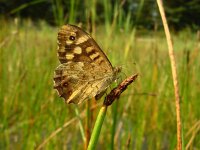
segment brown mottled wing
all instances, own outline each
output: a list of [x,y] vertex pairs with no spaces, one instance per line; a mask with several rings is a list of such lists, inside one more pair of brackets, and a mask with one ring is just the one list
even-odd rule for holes
[[58,57],[61,63],[55,70],[54,81],[54,87],[58,92],[60,96],[64,98],[67,103],[80,103],[85,100],[92,97],[102,94],[115,78],[116,74],[115,69],[114,69],[106,56],[94,40],[88,34],[78,27],[71,25],[63,25],[59,31],[58,36]]
[[69,63],[64,63],[58,66],[56,70],[55,71],[54,79],[55,83],[54,86],[58,91],[59,95],[64,98],[67,103],[72,103],[70,102],[76,103],[80,103],[85,100],[93,97],[105,90],[111,83],[113,80],[113,72],[106,72],[106,70],[103,71],[101,67],[93,63],[73,62],[67,62]]
[[[72,25],[63,25],[59,31],[58,36],[58,57],[61,63],[65,63],[70,61],[77,62],[95,62],[107,69],[112,70],[113,68],[111,64],[106,56],[103,52],[98,45],[91,36],[80,28],[76,26]],[[74,39],[74,41],[72,37],[76,38]]]

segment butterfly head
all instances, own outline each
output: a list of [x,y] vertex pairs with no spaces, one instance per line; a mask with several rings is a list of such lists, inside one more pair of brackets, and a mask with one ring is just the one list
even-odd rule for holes
[[112,76],[116,79],[113,80],[116,80],[121,72],[122,71],[122,67],[118,66],[119,67],[114,67],[113,70],[114,75]]

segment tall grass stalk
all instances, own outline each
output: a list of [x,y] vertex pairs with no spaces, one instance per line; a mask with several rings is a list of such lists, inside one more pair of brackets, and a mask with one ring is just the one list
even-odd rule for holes
[[134,26],[130,34],[129,40],[127,40],[124,50],[124,59],[128,58],[127,57],[130,53],[131,46],[134,44],[135,35],[136,31],[136,29]]
[[86,112],[85,127],[85,132],[86,136],[85,145],[85,149],[87,149],[90,138],[91,127],[90,129],[91,125],[91,108],[90,110],[91,106],[91,103],[89,99],[86,103]]
[[83,141],[86,142],[86,139],[83,126],[80,115],[79,111],[77,106],[75,106],[75,113],[79,122],[79,126],[81,134],[81,136]]
[[94,38],[95,38],[96,28],[96,23],[95,23],[97,18],[96,13],[96,0],[91,0],[91,6],[92,4],[91,11],[91,21],[92,33],[91,33]]
[[36,147],[36,150],[40,150],[44,148],[47,143],[58,134],[65,128],[69,126],[69,125],[73,123],[78,119],[76,118],[72,118],[72,119],[66,122],[66,124],[65,122],[63,126],[58,128],[51,133],[45,140],[44,138],[44,141]]
[[181,121],[180,98],[179,87],[177,71],[175,58],[174,55],[174,50],[173,46],[169,29],[167,22],[167,21],[164,10],[162,3],[162,0],[157,0],[157,2],[159,9],[163,24],[166,36],[168,47],[169,56],[171,64],[171,68],[173,80],[174,85],[175,101],[176,106],[177,126],[177,150],[182,150],[182,132]]
[[76,7],[76,0],[70,0],[69,14],[69,23],[71,24],[75,23],[75,19],[76,9],[75,5]]
[[26,3],[23,4],[17,7],[10,11],[10,14],[14,14],[17,13],[22,10],[32,5],[35,5],[41,3],[46,2],[46,0],[33,0],[33,1]]
[[64,14],[64,8],[62,2],[62,0],[51,0],[52,2],[52,8],[55,21],[55,23],[59,26],[63,25],[66,20],[65,21]]
[[137,11],[135,24],[137,24],[138,20],[139,21],[142,11],[142,8],[143,10],[145,0],[140,0],[140,3]]
[[111,135],[110,150],[114,150],[115,149],[114,144],[115,146],[114,140],[115,142],[115,137],[117,124],[118,110],[119,101],[116,101],[112,106],[112,120],[111,133],[110,131]]
[[103,4],[104,8],[104,12],[105,26],[106,33],[109,35],[110,33],[110,28],[112,17],[112,10],[111,6],[112,8],[110,1],[104,0],[103,2],[104,6]]

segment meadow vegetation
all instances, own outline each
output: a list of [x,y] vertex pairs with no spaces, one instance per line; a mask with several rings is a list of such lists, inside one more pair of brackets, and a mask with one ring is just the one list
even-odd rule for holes
[[[1,53],[0,58],[0,84],[1,88],[0,103],[1,106],[0,115],[1,120],[0,125],[1,130],[0,137],[0,149],[34,149],[46,138],[53,132],[71,119],[75,117],[74,106],[65,104],[63,100],[59,98],[56,92],[53,88],[53,76],[54,70],[58,63],[56,51],[57,47],[56,40],[58,28],[50,26],[41,21],[36,27],[30,20],[22,21],[21,20],[9,21],[1,20],[0,45],[0,49]],[[96,40],[107,55],[114,66],[123,66],[122,79],[134,73],[139,73],[139,77],[135,83],[131,85],[115,104],[109,107],[98,145],[98,149],[108,148],[111,140],[111,126],[115,117],[115,134],[114,138],[115,148],[124,149],[127,147],[138,149],[174,149],[176,145],[176,119],[173,86],[166,42],[162,31],[152,31],[145,34],[145,31],[138,31],[134,32],[134,37],[132,40],[130,32],[123,29],[118,29],[108,36],[106,32],[105,26],[97,26],[95,36]],[[184,145],[188,149],[198,149],[200,145],[200,124],[199,120],[200,114],[200,102],[198,98],[200,95],[200,83],[199,79],[200,75],[200,42],[196,34],[186,30],[173,35],[173,39],[178,69],[178,75],[180,83],[182,117]],[[55,136],[45,145],[45,149],[52,149],[75,148],[82,149],[83,143],[77,121],[74,121]],[[93,123],[99,107],[97,105],[93,111]],[[84,113],[85,103],[79,106],[79,111]],[[82,120],[84,125],[85,118],[83,114]]]

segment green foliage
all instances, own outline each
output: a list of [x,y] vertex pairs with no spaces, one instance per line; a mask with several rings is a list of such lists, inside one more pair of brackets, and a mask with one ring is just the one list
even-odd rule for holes
[[[58,128],[76,116],[73,105],[66,105],[58,96],[53,87],[53,74],[54,70],[58,64],[58,60],[56,54],[57,29],[50,27],[42,21],[37,27],[29,20],[24,22],[16,19],[14,23],[1,20],[0,41],[0,108],[0,149],[35,149]],[[115,131],[114,142],[114,149],[125,149],[128,147],[131,149],[174,149],[176,145],[176,122],[173,85],[171,77],[171,71],[166,43],[163,32],[150,32],[136,30],[134,34],[130,34],[133,29],[129,26],[125,30],[117,25],[111,35],[105,34],[105,26],[97,26],[95,37],[97,41],[108,56],[114,66],[123,65],[123,71],[122,78],[129,75],[138,72],[139,76],[136,82],[132,84],[119,100],[117,105],[113,105],[113,110],[109,106],[107,112],[98,143],[97,149],[106,149],[113,140],[113,131]],[[199,42],[195,34],[191,33],[189,29],[173,36],[181,90],[181,105],[185,147],[187,146],[191,149],[199,148],[200,144],[199,128],[200,104],[199,98],[200,96],[199,80],[200,72],[200,63]],[[52,139],[47,142],[44,149],[82,149],[84,146],[78,121],[70,123],[66,128],[61,128],[61,132],[57,133]],[[85,104],[79,106],[80,115],[85,109]],[[128,55],[124,57],[127,44],[129,48]],[[96,107],[95,112],[99,112],[99,107]]]
[[200,4],[199,0],[189,0],[191,1],[185,0],[180,0],[178,1],[165,1],[164,5],[165,7],[168,18],[169,24],[175,28],[173,29],[182,29],[186,27],[190,27],[194,29],[194,30],[198,30],[200,25],[200,18],[199,20],[200,12]]
[[[129,15],[129,22],[131,19],[131,24],[137,25],[142,28],[153,29],[158,26],[158,27],[162,27],[162,22],[161,24],[157,6],[156,1],[152,0],[125,0],[127,1],[122,0],[110,1],[104,0],[100,1],[92,0],[86,0],[82,1],[78,0],[34,0],[27,2],[27,0],[12,1],[0,0],[0,8],[1,16],[6,16],[6,18],[17,17],[26,18],[30,18],[36,20],[42,19],[52,25],[60,25],[66,23],[73,23],[77,22],[85,24],[85,23],[89,24],[90,23],[93,25],[97,23],[100,25],[104,22],[106,26],[107,31],[110,31],[110,26],[115,17],[119,15],[119,18],[117,18],[117,25],[124,26],[124,23]],[[200,25],[200,5],[199,0],[179,0],[177,1],[163,1],[166,11],[169,23],[171,28],[178,30],[188,27],[198,30]]]

